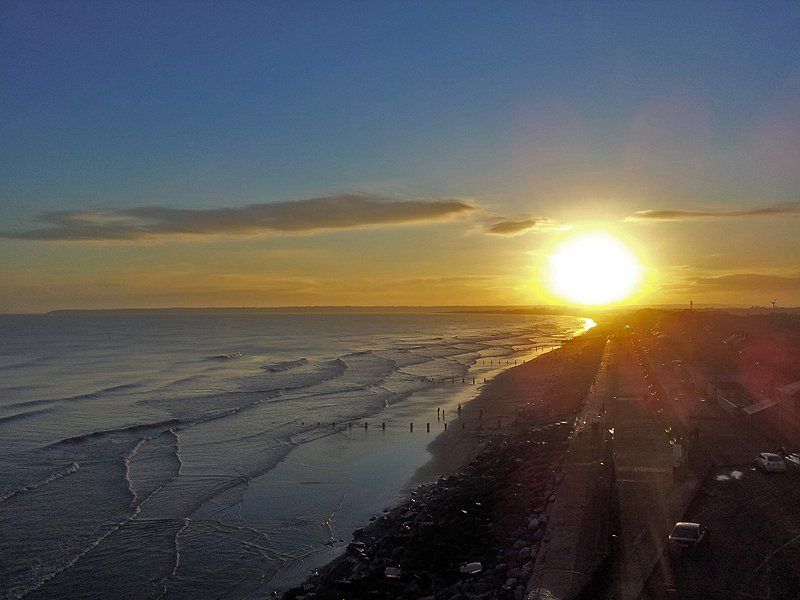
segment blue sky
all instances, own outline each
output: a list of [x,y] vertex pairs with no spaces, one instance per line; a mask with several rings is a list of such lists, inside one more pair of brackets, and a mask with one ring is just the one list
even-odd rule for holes
[[286,199],[373,186],[406,188],[420,194],[466,193],[511,175],[500,162],[525,110],[540,103],[563,102],[582,115],[592,141],[583,153],[602,168],[604,149],[618,147],[623,129],[643,103],[672,89],[686,90],[710,109],[716,144],[736,144],[747,124],[796,69],[800,50],[800,5],[785,3],[565,3],[561,4],[483,3],[80,3],[9,3],[2,13],[2,69],[3,205],[10,215],[25,215],[32,209],[95,206],[122,206],[155,201],[195,206]]
[[[128,209],[144,206],[204,209],[362,192],[383,197],[466,198],[497,217],[545,216],[562,221],[597,212],[621,218],[636,210],[748,207],[797,201],[800,169],[793,168],[800,137],[800,4],[787,2],[518,3],[440,2],[11,2],[0,10],[0,231],[27,229],[36,215],[45,211]],[[31,242],[7,248],[14,255],[25,253]]]

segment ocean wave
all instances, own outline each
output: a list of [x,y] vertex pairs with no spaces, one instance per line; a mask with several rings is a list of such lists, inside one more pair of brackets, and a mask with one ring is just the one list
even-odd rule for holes
[[7,370],[16,369],[34,366],[38,366],[42,359],[42,357],[38,357],[27,360],[14,363],[4,364],[0,364],[0,371]]
[[66,445],[80,444],[89,440],[121,434],[129,434],[156,429],[161,433],[169,430],[175,432],[189,427],[234,415],[247,406],[237,406],[203,413],[192,418],[186,418],[182,419],[176,418],[153,422],[143,423],[107,430],[98,430],[63,439],[46,446],[50,448]]
[[0,425],[11,422],[47,413],[55,411],[55,407],[47,407],[49,408],[44,408],[32,410],[5,416],[0,417]]
[[148,423],[143,423],[114,429],[102,430],[98,430],[63,439],[48,446],[49,447],[54,447],[67,444],[79,444],[89,440],[117,434],[134,433],[151,429],[160,428],[168,428],[177,426],[189,422],[189,421],[178,419],[170,419],[166,420]]
[[111,386],[83,394],[54,398],[33,400],[8,404],[3,408],[24,408],[62,402],[71,402],[84,400],[101,398],[103,395],[120,391],[138,388],[142,383],[130,383]]
[[71,556],[65,556],[60,564],[51,566],[49,571],[44,572],[35,579],[18,583],[15,587],[9,589],[15,596],[8,595],[9,598],[13,597],[21,598],[39,589],[56,576],[70,568],[91,551],[102,543],[109,536],[120,529],[130,520],[130,518],[106,525],[104,530],[95,533],[98,536],[87,544],[75,554]]
[[131,506],[135,506],[137,502],[138,498],[137,494],[135,490],[131,475],[131,462],[135,457],[141,447],[149,438],[141,438],[131,449],[128,453],[123,456],[124,478],[126,482],[129,492],[132,497],[131,502]]
[[[132,518],[136,518],[142,510],[142,506],[163,489],[168,484],[180,476],[183,465],[181,457],[179,436],[175,429],[171,428],[157,436],[144,439],[135,445],[131,452],[126,456],[125,473],[129,488],[133,496],[131,505],[133,509]],[[160,480],[158,484],[148,489],[146,484],[139,490],[143,493],[137,493],[137,483],[142,484],[142,481],[135,482],[130,471],[137,466],[136,460],[142,447],[148,442],[152,442],[166,433],[173,439],[170,455],[176,460],[169,475]]]
[[304,357],[296,360],[286,361],[264,366],[261,368],[268,372],[281,372],[293,369],[297,367],[302,366],[309,364],[309,360]]
[[245,355],[241,352],[233,352],[226,354],[216,355],[209,358],[212,360],[232,360],[241,358]]
[[80,468],[80,464],[76,462],[72,462],[58,469],[39,481],[21,486],[1,496],[0,497],[0,502],[4,502],[20,494],[33,491],[57,480],[77,472]]

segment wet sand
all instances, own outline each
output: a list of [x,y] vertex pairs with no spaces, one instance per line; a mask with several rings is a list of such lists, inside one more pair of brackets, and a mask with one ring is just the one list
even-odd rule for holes
[[[547,508],[557,493],[565,449],[576,415],[597,372],[607,332],[599,326],[551,352],[502,373],[484,385],[478,397],[463,405],[461,415],[448,409],[444,417],[449,427],[427,446],[433,457],[411,479],[419,485],[411,492],[409,500],[373,518],[366,528],[356,530],[345,553],[323,568],[301,586],[287,592],[285,598],[451,597],[517,599],[523,596],[547,522]],[[466,577],[458,568],[466,562],[480,561],[480,572]]]
[[587,349],[596,339],[605,335],[604,328],[595,328],[558,348],[499,374],[484,385],[477,397],[462,406],[461,415],[447,413],[448,429],[440,434],[428,447],[432,455],[432,459],[415,473],[412,484],[435,480],[438,476],[455,472],[476,458],[493,435],[506,429],[514,422],[521,419],[530,424],[540,424],[569,420],[574,416],[576,404],[583,396],[583,391],[570,384],[570,379],[577,380],[596,368],[593,353],[587,353]]

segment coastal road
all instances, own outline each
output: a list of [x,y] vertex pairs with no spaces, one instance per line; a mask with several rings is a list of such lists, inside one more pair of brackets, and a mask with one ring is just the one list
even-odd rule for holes
[[[656,571],[648,586],[651,598],[705,599],[714,600],[733,599],[795,600],[800,597],[800,469],[793,467],[786,473],[762,473],[750,465],[714,469],[687,510],[686,519],[704,524],[711,532],[710,544],[701,552],[669,555],[670,572]],[[672,590],[662,587],[665,581],[672,581]]]
[[[653,600],[734,599],[795,600],[800,597],[800,466],[789,463],[789,472],[768,474],[755,470],[754,459],[759,452],[774,449],[771,442],[744,422],[726,413],[712,402],[703,402],[699,395],[686,394],[679,397],[671,394],[665,403],[667,419],[680,429],[687,432],[697,427],[701,432],[693,471],[704,478],[680,519],[702,523],[711,531],[710,545],[702,552],[684,555],[666,551],[657,563],[640,597]],[[650,362],[662,367],[655,371],[662,389],[677,389],[676,374],[668,366],[671,360],[685,358],[675,354],[669,345],[652,342],[648,345]],[[695,388],[704,389],[704,383],[694,370]]]

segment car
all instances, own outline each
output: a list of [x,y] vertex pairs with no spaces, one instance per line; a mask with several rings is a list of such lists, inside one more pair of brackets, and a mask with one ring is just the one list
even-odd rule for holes
[[766,452],[761,452],[756,459],[756,466],[767,472],[782,472],[787,470],[787,469],[784,459],[778,454]]
[[710,537],[710,533],[707,528],[700,524],[691,522],[676,522],[669,536],[669,542],[671,547],[687,549],[694,549],[709,543]]

